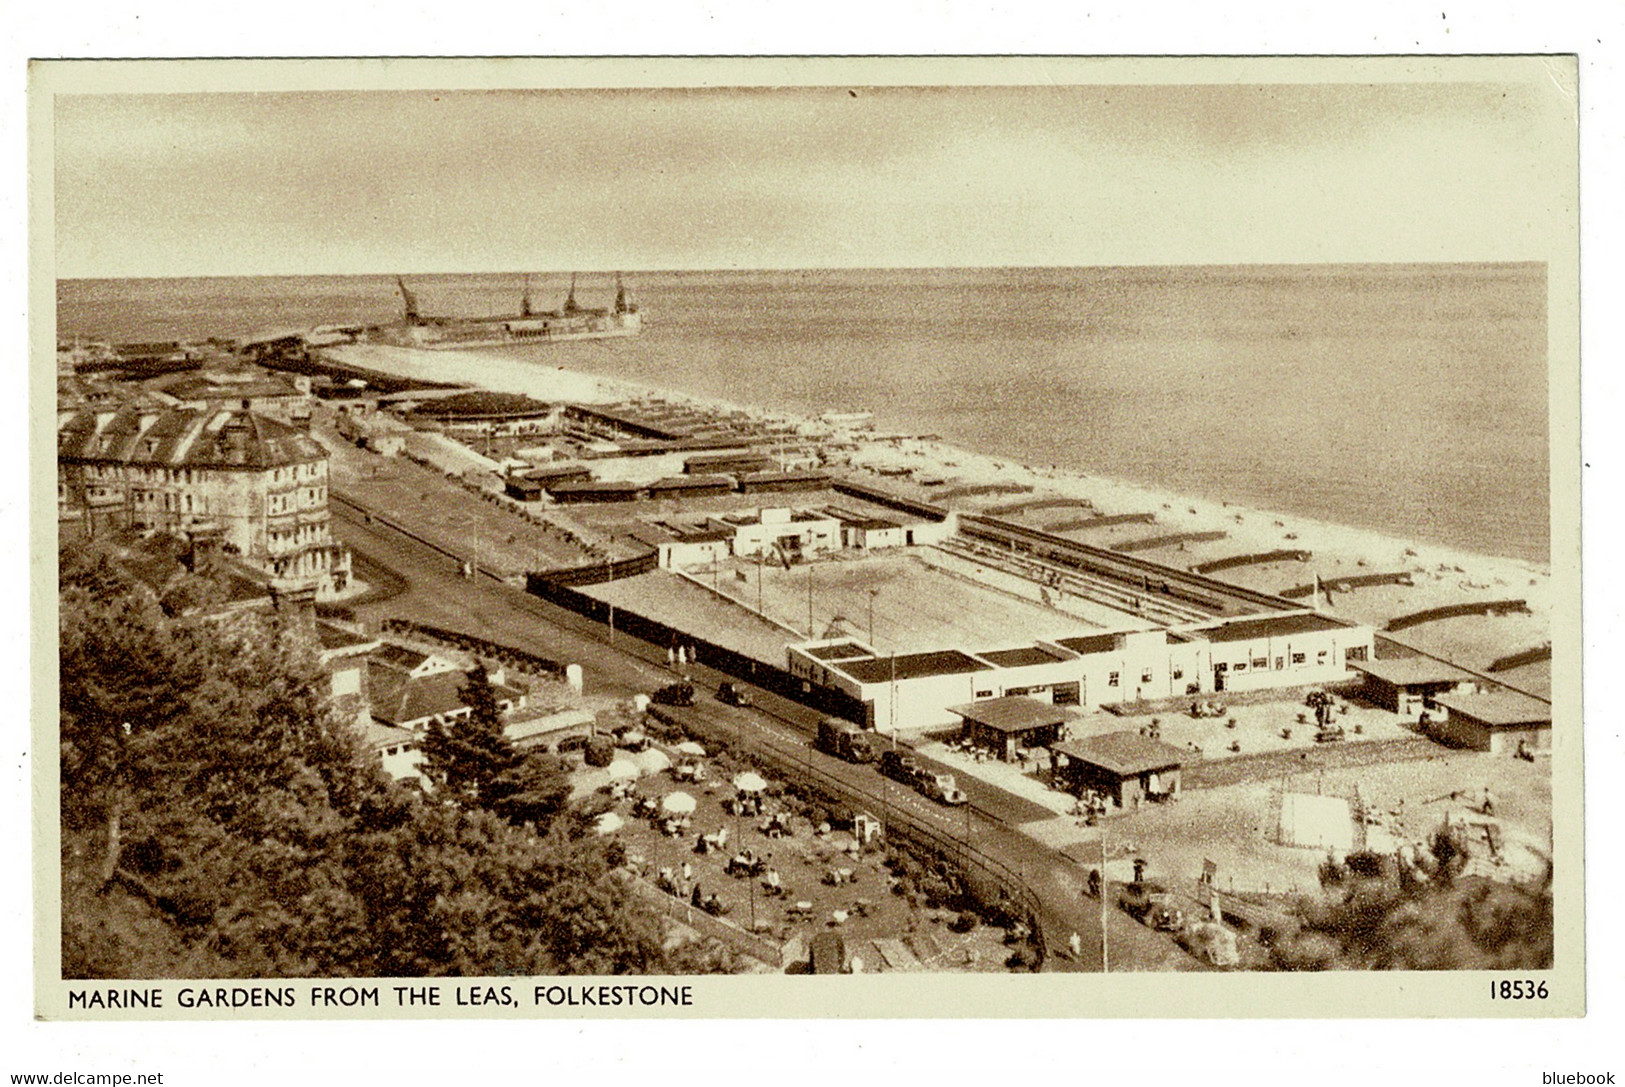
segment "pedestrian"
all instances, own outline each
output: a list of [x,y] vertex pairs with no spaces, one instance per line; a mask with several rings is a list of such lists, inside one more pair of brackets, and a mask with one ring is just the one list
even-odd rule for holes
[[1072,956],[1076,960],[1081,961],[1081,938],[1079,933],[1075,931],[1071,933],[1068,943]]

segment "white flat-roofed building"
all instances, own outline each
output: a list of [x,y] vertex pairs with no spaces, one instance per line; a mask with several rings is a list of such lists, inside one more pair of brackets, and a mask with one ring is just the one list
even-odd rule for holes
[[1182,635],[1205,644],[1207,657],[1203,662],[1202,690],[1236,691],[1342,682],[1350,678],[1350,663],[1368,661],[1373,654],[1373,629],[1310,611],[1256,616],[1181,630]]

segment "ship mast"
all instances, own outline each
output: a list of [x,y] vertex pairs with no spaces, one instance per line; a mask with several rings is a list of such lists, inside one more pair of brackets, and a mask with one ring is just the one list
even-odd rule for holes
[[409,324],[417,324],[420,318],[416,296],[406,287],[402,278],[397,275],[397,285],[403,299],[405,320]]
[[635,312],[636,308],[635,304],[631,303],[623,282],[621,272],[616,272],[616,288],[615,313],[624,314]]

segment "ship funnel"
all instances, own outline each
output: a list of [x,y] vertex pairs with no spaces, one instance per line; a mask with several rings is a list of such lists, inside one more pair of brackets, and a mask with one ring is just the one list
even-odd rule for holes
[[533,306],[531,294],[531,278],[527,275],[525,281],[525,286],[522,300],[521,311],[521,315],[525,317],[529,317],[533,316]]
[[624,285],[621,273],[616,272],[616,286],[615,313],[620,314],[635,312],[636,306],[632,303]]
[[570,314],[577,312],[578,307],[575,294],[576,282],[576,273],[572,273],[571,283],[568,295],[564,305],[564,312]]

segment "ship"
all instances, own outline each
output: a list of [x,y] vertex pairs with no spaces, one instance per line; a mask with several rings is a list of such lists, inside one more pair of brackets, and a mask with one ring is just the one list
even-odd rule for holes
[[641,314],[617,272],[615,301],[611,308],[582,307],[576,301],[576,276],[572,274],[569,292],[561,308],[551,311],[534,308],[528,277],[518,314],[484,317],[433,316],[421,314],[416,296],[399,276],[396,280],[404,310],[401,324],[370,329],[369,339],[379,342],[430,349],[455,349],[636,336],[641,330]]

